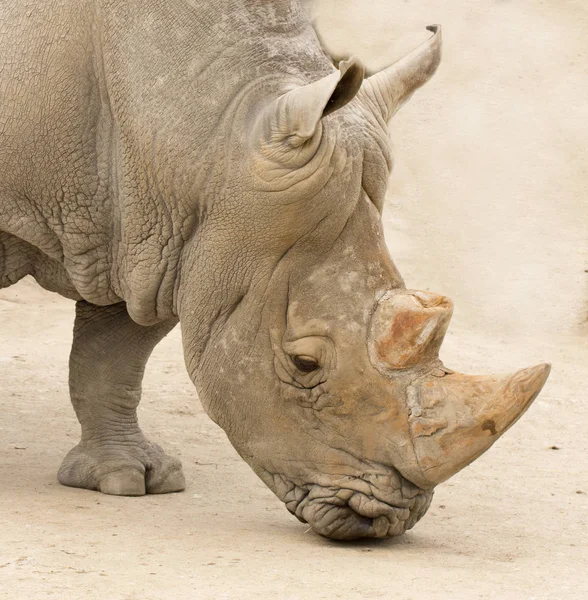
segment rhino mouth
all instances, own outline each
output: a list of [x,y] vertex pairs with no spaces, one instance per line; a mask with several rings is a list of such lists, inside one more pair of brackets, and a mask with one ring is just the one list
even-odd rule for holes
[[317,483],[300,484],[287,480],[281,475],[272,475],[272,485],[268,486],[284,501],[288,510],[302,522],[307,524],[318,534],[331,539],[342,540],[354,540],[364,538],[387,538],[401,535],[414,526],[426,512],[432,500],[433,490],[423,490],[402,477],[398,472],[385,475],[363,475],[359,477],[342,477],[328,485]]

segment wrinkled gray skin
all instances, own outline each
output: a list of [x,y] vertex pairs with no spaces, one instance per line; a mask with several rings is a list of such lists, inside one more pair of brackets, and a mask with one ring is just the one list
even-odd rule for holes
[[223,428],[240,454],[295,515],[321,534],[336,538],[381,537],[402,534],[426,512],[436,480],[427,478],[410,436],[407,394],[413,382],[434,370],[443,379],[436,356],[392,374],[370,354],[370,326],[378,302],[384,295],[406,290],[385,248],[379,216],[392,163],[385,122],[414,89],[430,77],[438,62],[435,55],[418,78],[400,91],[380,81],[362,85],[362,68],[354,61],[337,71],[323,52],[299,4],[279,0],[159,1],[4,0],[0,8],[0,288],[31,274],[44,287],[78,302],[69,375],[72,401],[82,427],[82,441],[66,457],[58,475],[62,484],[127,495],[176,491],[185,487],[180,464],[143,436],[135,418],[145,363],[156,344],[180,321],[187,368],[207,413]]

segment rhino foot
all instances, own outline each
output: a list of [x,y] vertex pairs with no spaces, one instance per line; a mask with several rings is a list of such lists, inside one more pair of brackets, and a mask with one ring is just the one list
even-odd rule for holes
[[112,495],[135,496],[182,491],[185,487],[185,480],[180,461],[165,454],[162,448],[141,436],[142,440],[131,445],[106,443],[89,445],[82,443],[74,447],[66,456],[58,472],[58,480],[63,485],[95,490]]

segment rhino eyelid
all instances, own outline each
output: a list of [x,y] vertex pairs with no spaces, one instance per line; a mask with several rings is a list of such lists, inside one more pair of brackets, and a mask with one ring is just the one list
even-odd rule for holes
[[304,373],[310,373],[319,369],[319,363],[313,358],[309,356],[305,355],[291,355],[291,360],[298,370]]

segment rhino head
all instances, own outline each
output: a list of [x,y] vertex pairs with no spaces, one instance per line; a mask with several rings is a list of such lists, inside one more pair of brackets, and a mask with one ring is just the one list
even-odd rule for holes
[[[224,187],[226,198],[222,213],[209,209],[208,225],[192,249],[194,269],[208,260],[215,291],[192,282],[180,288],[181,319],[187,364],[208,414],[223,427],[238,452],[295,516],[321,535],[338,539],[397,536],[413,526],[426,513],[435,486],[459,471],[491,446],[526,410],[548,378],[549,366],[544,364],[503,376],[469,376],[455,373],[444,366],[437,355],[452,314],[452,302],[445,296],[407,289],[389,256],[382,233],[381,212],[392,163],[386,123],[398,109],[434,72],[440,60],[441,36],[437,26],[426,43],[390,68],[365,79],[362,66],[352,59],[315,82],[288,86],[278,97],[267,94],[244,111],[238,152],[228,161],[241,166]],[[225,286],[230,292],[204,329],[198,308]]]

